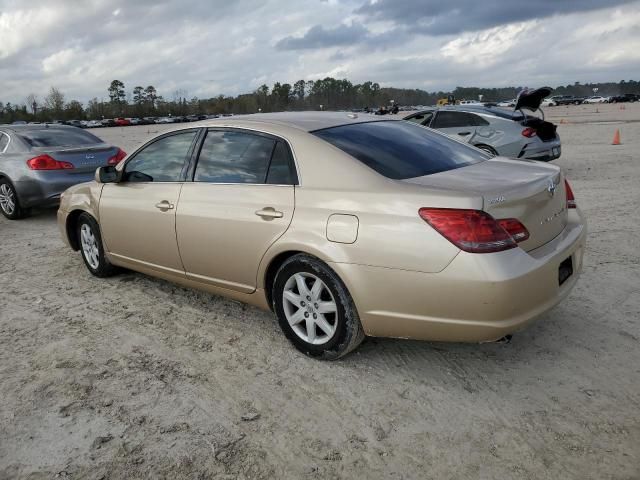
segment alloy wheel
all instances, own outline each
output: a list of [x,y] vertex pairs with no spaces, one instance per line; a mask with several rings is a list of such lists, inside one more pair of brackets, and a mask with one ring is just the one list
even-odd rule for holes
[[14,193],[11,187],[8,184],[4,183],[0,185],[0,208],[8,215],[14,214],[16,206]]
[[338,323],[337,305],[331,292],[323,281],[312,273],[300,272],[291,276],[285,284],[283,292],[283,308],[287,321],[297,336],[306,342],[315,345],[321,345],[330,341],[336,333]]
[[100,263],[99,254],[99,250],[96,238],[89,225],[85,223],[81,227],[81,243],[84,256],[87,262],[92,269],[98,269]]

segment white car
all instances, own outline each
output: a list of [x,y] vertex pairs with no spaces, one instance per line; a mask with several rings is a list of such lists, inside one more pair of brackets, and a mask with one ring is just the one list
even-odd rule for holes
[[86,124],[85,128],[96,128],[101,127],[103,126],[101,121],[99,120],[89,120],[91,121],[87,121]]
[[608,97],[598,96],[592,96],[587,98],[582,102],[586,104],[604,103],[608,103]]
[[516,99],[511,99],[513,100],[504,100],[497,103],[497,106],[502,107],[514,107],[516,103]]
[[557,103],[555,102],[550,98],[546,98],[541,102],[541,106],[547,107],[556,106],[557,106]]

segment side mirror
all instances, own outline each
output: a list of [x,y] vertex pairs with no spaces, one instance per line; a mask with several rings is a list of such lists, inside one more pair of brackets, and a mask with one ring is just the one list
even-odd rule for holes
[[99,183],[118,183],[118,173],[115,166],[109,165],[107,166],[101,167],[96,170],[95,177],[95,181]]

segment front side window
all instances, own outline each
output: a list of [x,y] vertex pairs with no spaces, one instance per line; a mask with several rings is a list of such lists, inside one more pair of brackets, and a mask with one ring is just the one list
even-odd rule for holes
[[488,160],[489,156],[475,148],[428,129],[406,121],[376,121],[372,122],[358,123],[318,130],[312,133],[357,159],[379,173],[391,179],[402,179],[413,178],[455,169]]
[[195,130],[180,133],[161,138],[140,150],[125,166],[123,180],[130,182],[176,182],[182,180],[181,176],[183,168],[192,144],[197,134]]
[[269,165],[276,143],[274,139],[264,136],[250,133],[231,130],[213,130],[208,132],[201,149],[193,181],[199,182],[220,183],[240,183],[263,184],[266,178]]

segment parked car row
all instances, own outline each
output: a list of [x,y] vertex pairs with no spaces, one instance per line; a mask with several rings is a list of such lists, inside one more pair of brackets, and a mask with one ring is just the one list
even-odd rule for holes
[[[543,100],[541,105],[545,107],[549,106],[590,104],[601,103],[611,103],[634,102],[640,101],[640,94],[627,93],[627,94],[608,96],[597,95],[586,97],[581,97],[570,95],[556,95],[548,97]],[[516,99],[499,101],[494,105],[502,107],[515,107]]]
[[636,94],[622,94],[624,95],[605,96],[599,95],[595,95],[588,97],[577,97],[569,95],[558,95],[547,98],[548,106],[576,104],[574,105],[584,104],[611,103],[633,102],[640,101],[640,95]]
[[[59,120],[55,120],[51,122],[29,122],[30,125],[50,124],[59,125],[66,125],[81,128],[111,127],[137,125],[164,124],[189,122],[193,122],[218,118],[221,116],[232,116],[232,114],[212,115],[201,115],[174,116],[170,115],[161,117],[120,117],[97,120],[69,120],[63,121]],[[28,124],[25,121],[16,121],[12,125],[19,125]]]

